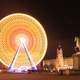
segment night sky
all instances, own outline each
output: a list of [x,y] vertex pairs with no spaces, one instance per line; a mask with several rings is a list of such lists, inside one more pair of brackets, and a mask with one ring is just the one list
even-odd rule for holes
[[53,1],[49,0],[2,0],[2,1],[0,0],[0,19],[1,19],[6,16],[13,13],[25,13],[30,15],[36,18],[43,26],[47,34],[48,40],[48,48],[47,53],[45,58],[55,58],[56,56],[56,49],[58,45],[59,41],[61,44],[64,52],[64,56],[66,57],[71,56],[74,52],[74,38],[75,36],[79,36],[80,32],[80,9],[78,8],[73,7],[74,4],[69,3],[64,1],[65,0],[58,0],[60,1],[54,0],[56,1],[52,0]]

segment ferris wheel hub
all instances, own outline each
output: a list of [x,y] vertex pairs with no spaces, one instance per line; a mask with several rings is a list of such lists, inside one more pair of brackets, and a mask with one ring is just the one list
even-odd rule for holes
[[24,37],[20,37],[19,41],[24,44],[25,44],[26,40]]

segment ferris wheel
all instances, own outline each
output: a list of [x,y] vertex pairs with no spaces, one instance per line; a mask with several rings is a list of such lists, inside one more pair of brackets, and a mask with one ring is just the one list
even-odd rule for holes
[[16,14],[12,14],[7,16],[2,19],[1,18],[0,25],[0,60],[3,64],[11,69],[14,68],[19,68],[23,66],[27,66],[28,70],[29,69],[32,67],[35,67],[33,68],[37,69],[36,67],[37,63],[38,65],[44,57],[46,53],[47,47],[47,38],[46,33],[43,27],[36,19],[29,15],[21,13],[14,13]]

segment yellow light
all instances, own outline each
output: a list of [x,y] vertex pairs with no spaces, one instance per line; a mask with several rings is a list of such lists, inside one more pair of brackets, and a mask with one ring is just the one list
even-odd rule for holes
[[[31,54],[31,56],[34,61],[36,65],[40,63],[44,56],[45,56],[47,48],[47,38],[46,33],[42,25],[34,18],[33,17],[26,14],[20,13],[14,13],[16,14],[12,14],[5,17],[0,21],[0,31],[1,29],[0,36],[0,61],[5,65],[9,67],[9,65],[10,65],[15,54],[17,48],[18,48],[20,40],[22,42],[26,42],[25,43],[29,50]],[[24,66],[22,65],[30,66],[30,64],[28,58],[27,59],[24,52],[24,55],[22,51],[21,51],[15,65],[16,67],[20,67],[21,65]]]

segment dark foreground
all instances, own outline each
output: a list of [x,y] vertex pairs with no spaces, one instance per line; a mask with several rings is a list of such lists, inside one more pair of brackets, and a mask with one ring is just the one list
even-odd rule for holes
[[57,75],[53,73],[49,73],[45,72],[47,73],[29,73],[19,74],[15,73],[17,74],[11,73],[0,73],[0,80],[80,80],[80,75]]

